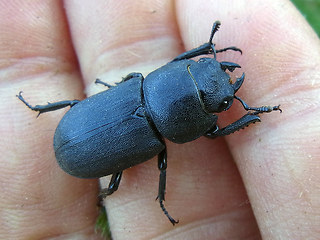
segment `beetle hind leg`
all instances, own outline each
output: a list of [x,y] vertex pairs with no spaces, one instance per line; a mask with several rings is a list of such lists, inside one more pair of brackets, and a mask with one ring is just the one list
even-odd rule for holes
[[99,196],[98,196],[100,200],[101,200],[115,192],[118,188],[121,180],[122,175],[122,171],[117,173],[116,173],[112,175],[110,182],[108,187],[101,190]]
[[158,156],[158,167],[160,171],[159,184],[159,188],[158,195],[156,199],[157,200],[159,200],[160,206],[162,210],[172,224],[174,225],[179,222],[172,218],[164,206],[163,201],[165,201],[165,196],[166,182],[166,178],[167,158],[167,154],[166,147]]

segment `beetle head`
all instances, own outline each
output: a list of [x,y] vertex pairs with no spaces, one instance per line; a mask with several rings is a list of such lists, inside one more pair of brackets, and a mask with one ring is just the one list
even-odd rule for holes
[[238,64],[227,62],[219,62],[212,58],[202,58],[198,61],[188,66],[188,71],[190,75],[195,83],[198,89],[200,100],[203,104],[203,108],[206,112],[211,113],[215,113],[224,111],[230,108],[233,102],[234,95],[238,90],[241,86],[244,80],[244,74],[239,78],[237,78],[236,82],[233,84],[230,77],[226,72],[226,70],[232,71],[236,68],[241,68]]

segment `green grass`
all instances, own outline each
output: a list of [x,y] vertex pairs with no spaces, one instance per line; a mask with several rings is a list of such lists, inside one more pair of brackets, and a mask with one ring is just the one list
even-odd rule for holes
[[98,232],[107,240],[111,240],[111,233],[109,227],[107,216],[106,212],[105,207],[100,207],[100,212],[96,222],[95,229]]
[[320,0],[291,0],[300,11],[302,14],[310,24],[318,35],[319,37],[320,35]]

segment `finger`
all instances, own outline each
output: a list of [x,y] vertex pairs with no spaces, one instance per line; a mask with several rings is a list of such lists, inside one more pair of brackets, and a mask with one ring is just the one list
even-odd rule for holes
[[[80,5],[78,1],[68,1],[66,4],[67,14],[70,20],[71,31],[83,75],[85,79],[87,90],[91,94],[104,88],[98,87],[94,88],[92,83],[97,78],[112,84],[119,81],[130,72],[142,72],[144,76],[151,71],[167,62],[179,53],[180,47],[178,30],[174,22],[173,8],[169,1],[161,3],[146,1],[141,1],[137,4],[133,2],[128,2],[121,4],[114,2],[96,1],[92,3],[84,0]],[[160,215],[166,227],[171,227],[167,219],[163,216],[158,203],[154,201],[157,194],[157,183],[159,174],[155,158],[152,163],[143,164],[125,171],[118,191],[106,199],[106,205],[113,238],[134,238],[135,234],[139,234],[139,240],[144,237],[149,238],[164,231],[161,227],[157,228]],[[137,224],[145,226],[144,231],[138,231]],[[125,230],[116,226],[126,226]],[[95,12],[94,18],[90,12]],[[147,169],[154,169],[154,171],[146,170]]]
[[[246,74],[246,79],[244,84],[237,95],[244,96],[250,105],[277,104],[281,103],[284,111],[281,115],[274,113],[262,117],[262,123],[235,134],[227,138],[228,143],[245,183],[263,238],[270,239],[283,238],[294,239],[306,239],[317,235],[318,228],[316,219],[319,214],[319,192],[318,185],[320,176],[316,161],[319,154],[319,149],[315,143],[318,138],[320,128],[317,119],[319,112],[319,74],[315,70],[319,63],[319,40],[303,18],[289,1],[257,1],[249,5],[242,1],[236,1],[226,4],[221,1],[215,1],[205,9],[204,2],[198,3],[197,7],[184,1],[183,5],[188,11],[178,17],[179,22],[190,22],[185,27],[205,21],[203,18],[196,18],[196,13],[201,11],[205,15],[221,21],[223,25],[216,39],[217,46],[224,46],[235,45],[243,50],[243,56],[231,55],[231,59],[241,65]],[[222,59],[229,58],[229,53],[225,53]],[[196,27],[193,31],[203,31]],[[232,113],[228,117],[236,118]]]
[[37,114],[26,107],[16,96],[22,89],[25,98],[33,105],[38,104],[44,104],[48,101],[81,98],[82,85],[77,66],[77,62],[71,44],[62,6],[59,2],[47,1],[36,1],[26,3],[19,1],[0,1],[0,21],[1,88],[0,92],[2,101],[1,108],[1,133],[0,148],[1,154],[0,181],[2,185],[2,195],[0,203],[2,221],[0,233],[3,239],[22,238],[37,239],[65,235],[75,232],[79,235],[88,236],[94,234],[94,224],[97,212],[94,206],[96,189],[94,182],[73,178],[62,171],[57,165],[53,150],[53,139],[54,131],[64,111],[44,114],[37,118]]
[[[139,70],[143,73],[150,72],[149,70],[159,66],[178,53],[181,48],[176,40],[179,35],[175,24],[171,24],[174,20],[172,5],[168,2],[162,3],[143,1],[138,4],[124,2],[116,3],[101,1],[90,2],[82,1],[80,5],[78,1],[67,1],[66,7],[71,26],[71,32],[82,71],[87,88],[92,86],[95,79],[99,78],[112,84],[119,81],[130,72]],[[96,93],[101,87],[87,90],[91,94]],[[95,11],[94,17],[86,10],[91,9]],[[169,18],[163,24],[164,16]],[[144,7],[140,11],[140,6]]]
[[[96,91],[89,85],[98,77],[110,83],[116,82],[128,73],[134,71],[146,73],[151,71],[172,59],[183,51],[174,18],[173,6],[168,1],[158,5],[153,2],[117,4],[96,1],[93,5],[86,2],[80,4],[67,1],[66,8],[70,21],[71,31],[77,54],[79,58],[81,69],[86,81],[88,92],[92,93]],[[244,220],[247,229],[254,227],[252,232],[256,231],[255,223],[252,219],[251,210],[246,205],[246,195],[239,176],[223,142],[218,142],[213,148],[211,140],[202,139],[195,143],[187,145],[180,145],[167,143],[169,156],[168,179],[166,201],[167,209],[173,209],[172,215],[178,215],[180,223],[177,227],[181,227],[181,237],[188,235],[190,227],[194,234],[206,236],[210,234],[212,225],[217,229],[223,225],[224,220],[228,220],[228,225],[232,217]],[[157,194],[158,174],[157,165],[154,159],[125,171],[119,190],[113,195],[107,198],[106,202],[113,238],[133,238],[137,236],[141,238],[148,238],[172,230],[172,227],[161,211],[158,204],[152,201]],[[240,204],[234,217],[229,210]],[[210,36],[210,25],[205,33],[206,39]],[[219,215],[223,215],[218,220],[210,217]],[[227,192],[221,192],[223,188],[228,188]],[[125,230],[116,226],[126,226]],[[183,224],[190,224],[189,227],[183,227]],[[96,12],[93,18],[91,12]],[[236,226],[234,220],[231,226]],[[202,230],[204,224],[207,230]],[[222,236],[226,231],[221,231]]]

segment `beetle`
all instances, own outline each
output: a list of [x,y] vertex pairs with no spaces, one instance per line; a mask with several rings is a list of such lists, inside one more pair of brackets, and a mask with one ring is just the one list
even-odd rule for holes
[[[229,47],[216,50],[212,40],[221,23],[217,20],[213,25],[208,43],[183,53],[175,58],[170,62],[152,72],[145,77],[140,73],[130,73],[115,86],[111,86],[97,79],[96,83],[102,84],[110,88],[81,101],[77,100],[63,101],[41,105],[31,106],[22,96],[22,90],[17,96],[28,108],[41,114],[70,106],[70,110],[62,118],[55,132],[53,145],[57,162],[64,171],[71,175],[82,178],[98,178],[103,176],[112,175],[109,186],[101,191],[99,196],[103,198],[118,190],[123,170],[148,160],[158,154],[158,167],[160,171],[159,186],[157,198],[164,213],[173,225],[179,222],[171,217],[164,206],[166,183],[167,153],[166,146],[164,139],[177,143],[185,143],[196,139],[202,136],[213,138],[230,134],[260,120],[259,114],[278,110],[281,112],[280,105],[274,106],[250,107],[239,97],[235,95],[242,85],[245,77],[244,73],[233,84],[227,70],[232,72],[241,65],[231,62],[220,62],[216,60],[216,54],[230,50],[242,53],[238,47]],[[238,120],[220,129],[217,125],[218,113],[228,110],[231,106],[234,99],[240,101],[247,113]],[[197,61],[190,59],[202,55],[213,55],[213,58],[205,57],[201,58]]]

